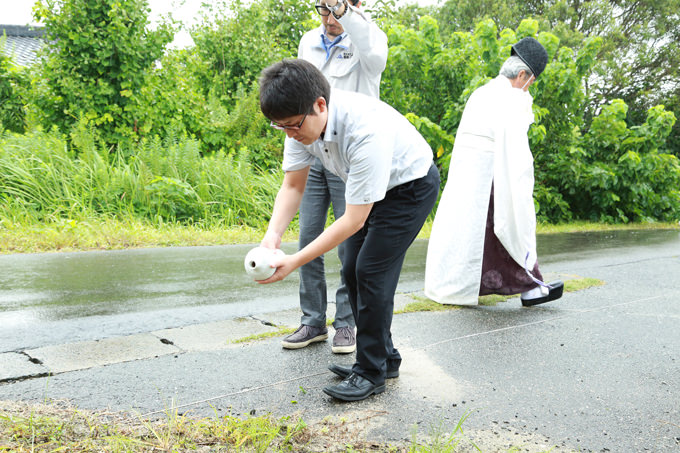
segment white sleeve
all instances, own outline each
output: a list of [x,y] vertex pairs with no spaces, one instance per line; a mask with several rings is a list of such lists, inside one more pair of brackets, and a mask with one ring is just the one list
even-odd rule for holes
[[310,153],[306,146],[287,136],[284,143],[284,152],[282,168],[284,172],[299,170],[309,166],[313,164],[315,158],[313,154]]
[[340,23],[351,38],[352,42],[359,54],[359,60],[362,67],[371,75],[379,75],[385,70],[388,53],[388,42],[386,34],[371,20],[368,14],[355,7],[348,5],[348,10],[339,20]]

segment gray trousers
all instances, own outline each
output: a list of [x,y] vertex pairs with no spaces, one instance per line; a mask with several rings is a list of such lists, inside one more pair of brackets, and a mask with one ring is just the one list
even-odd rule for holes
[[[341,179],[324,168],[320,160],[316,159],[310,169],[304,194],[300,207],[299,218],[300,229],[299,248],[301,249],[318,237],[324,231],[329,207],[332,202],[334,215],[336,219],[342,216],[345,210],[345,184]],[[326,326],[327,292],[324,259],[322,255],[299,268],[300,282],[299,296],[302,313],[301,324],[317,327]],[[335,319],[333,325],[336,328],[349,326],[354,327],[355,323],[348,297],[343,272],[341,267],[341,283],[337,290],[335,299],[336,307]],[[344,261],[344,243],[338,246],[338,253],[342,267]]]

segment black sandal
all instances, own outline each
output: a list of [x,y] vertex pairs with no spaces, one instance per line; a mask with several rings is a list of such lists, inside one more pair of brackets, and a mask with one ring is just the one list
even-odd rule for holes
[[561,281],[556,281],[548,284],[549,288],[549,292],[548,295],[541,297],[529,299],[521,299],[522,306],[526,306],[525,307],[537,305],[552,301],[558,299],[563,296],[564,283]]

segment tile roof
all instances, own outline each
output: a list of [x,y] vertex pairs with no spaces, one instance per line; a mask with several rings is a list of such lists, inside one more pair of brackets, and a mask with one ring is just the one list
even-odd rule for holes
[[28,66],[38,59],[36,52],[40,50],[43,44],[43,29],[40,27],[20,26],[14,25],[0,25],[0,37],[5,36],[5,43],[4,48],[0,48],[0,50],[11,58],[16,65],[23,66]]

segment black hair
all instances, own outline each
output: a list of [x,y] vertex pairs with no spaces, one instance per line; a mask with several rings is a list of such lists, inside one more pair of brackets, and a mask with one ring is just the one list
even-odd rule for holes
[[276,121],[299,115],[312,113],[314,104],[319,97],[323,97],[328,105],[330,98],[330,86],[324,75],[312,64],[307,61],[299,59],[286,59],[271,65],[263,70],[259,79],[260,91],[260,107],[262,112],[268,119]]

